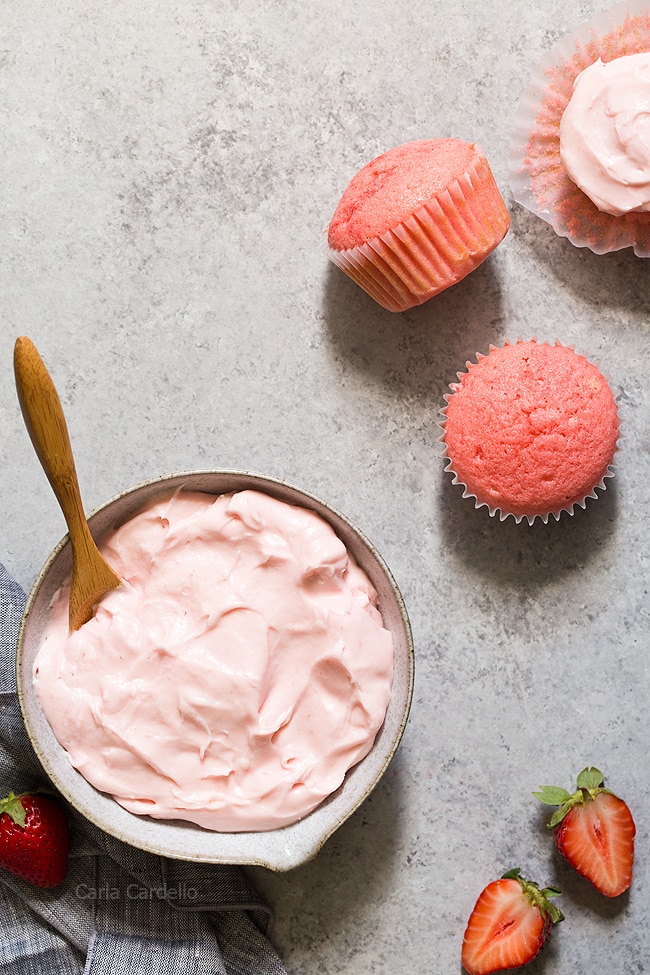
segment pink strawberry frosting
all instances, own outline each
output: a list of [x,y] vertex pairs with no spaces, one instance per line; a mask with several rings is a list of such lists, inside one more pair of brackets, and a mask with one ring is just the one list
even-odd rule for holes
[[103,546],[104,555],[126,581],[102,599],[93,618],[76,633],[67,632],[68,592],[65,586],[55,599],[46,636],[34,667],[34,686],[47,718],[73,764],[96,789],[113,795],[127,810],[157,818],[186,820],[217,831],[270,830],[302,818],[340,786],[347,770],[367,754],[384,719],[390,696],[393,665],[393,637],[383,626],[372,585],[328,524],[314,513],[251,490],[217,497],[195,493],[175,493],[129,521]]
[[562,162],[571,178],[589,197],[601,211],[617,216],[632,212],[650,211],[650,53],[644,52],[621,57],[607,63],[599,59],[580,73],[575,81],[572,96],[562,116],[560,127],[560,154]]

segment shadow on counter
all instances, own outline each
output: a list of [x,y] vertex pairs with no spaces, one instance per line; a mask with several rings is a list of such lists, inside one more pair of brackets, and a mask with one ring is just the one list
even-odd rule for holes
[[303,945],[320,940],[325,927],[330,938],[349,927],[351,918],[372,915],[374,905],[394,887],[395,875],[400,867],[404,799],[401,781],[406,774],[406,760],[400,747],[384,775],[373,792],[348,820],[330,837],[315,859],[286,873],[272,873],[260,867],[247,868],[255,884],[270,902],[278,905],[276,911],[278,926],[274,940],[283,955],[288,953],[295,943],[296,934],[283,928],[284,915],[294,915],[300,919],[299,939]]
[[567,239],[557,235],[550,225],[523,207],[513,203],[511,210],[512,221],[510,235],[548,269],[573,295],[597,308],[617,312],[628,309],[635,314],[650,314],[650,279],[647,273],[648,261],[636,256],[631,247],[605,255],[597,255],[587,248],[576,247]]
[[475,572],[488,573],[498,583],[510,585],[525,582],[527,586],[540,586],[557,579],[558,573],[573,572],[582,568],[591,557],[606,547],[615,530],[617,515],[617,489],[615,477],[606,479],[607,489],[597,491],[598,499],[588,498],[585,509],[575,506],[573,516],[563,512],[557,522],[552,516],[545,525],[539,518],[530,526],[525,520],[517,524],[512,516],[501,522],[498,516],[490,517],[487,507],[475,508],[473,499],[462,497],[463,487],[452,484],[452,475],[441,469],[443,480],[439,497],[439,520],[444,543],[467,568]]
[[325,271],[322,313],[335,354],[345,361],[347,366],[384,385],[397,395],[420,399],[429,409],[436,404],[468,359],[474,359],[476,352],[487,352],[490,343],[498,343],[505,333],[501,278],[495,255],[491,256],[465,278],[421,305],[402,313],[393,313],[384,309],[338,268],[329,263]]

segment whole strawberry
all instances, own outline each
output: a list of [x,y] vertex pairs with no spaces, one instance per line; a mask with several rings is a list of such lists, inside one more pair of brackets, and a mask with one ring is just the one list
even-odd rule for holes
[[62,809],[55,800],[42,793],[25,793],[17,796],[12,792],[0,802],[0,866],[9,872],[40,887],[51,888],[61,883],[66,876],[69,844],[69,831],[67,819]]
[[567,790],[551,786],[543,786],[533,795],[543,803],[557,808],[548,825],[553,832],[557,849],[574,868],[606,896],[615,898],[631,886],[634,855],[635,824],[627,804],[605,787],[603,774],[596,768],[590,767],[582,770],[577,779],[577,791],[571,794]]
[[552,886],[540,890],[539,885],[521,878],[519,869],[514,869],[503,875],[502,879],[489,883],[479,896],[468,922],[464,937],[461,958],[462,964],[469,975],[482,975],[523,966],[535,958],[546,941],[553,924],[563,920],[563,914],[549,899],[562,893]]

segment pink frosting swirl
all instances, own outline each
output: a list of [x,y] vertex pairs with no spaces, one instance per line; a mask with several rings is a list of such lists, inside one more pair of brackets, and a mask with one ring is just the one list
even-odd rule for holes
[[340,785],[347,770],[367,754],[384,719],[390,696],[393,667],[393,640],[381,621],[375,589],[329,525],[315,513],[252,490],[217,497],[183,492],[156,504],[122,526],[102,549],[125,583],[102,599],[93,618],[78,631],[68,633],[66,587],[54,602],[45,641],[35,663],[35,688],[47,718],[73,764],[96,788],[109,794],[130,811],[164,819],[184,819],[216,831],[271,830],[302,818]]
[[562,117],[560,128],[560,155],[562,163],[571,179],[601,211],[617,216],[650,210],[650,51],[618,58],[605,64],[600,58],[581,72],[575,80],[573,93]]

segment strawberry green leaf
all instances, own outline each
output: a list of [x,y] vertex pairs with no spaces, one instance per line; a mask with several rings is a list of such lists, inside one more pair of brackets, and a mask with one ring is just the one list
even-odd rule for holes
[[546,897],[550,897],[561,896],[562,892],[559,888],[552,886],[547,887],[543,888],[542,892]]
[[604,776],[596,767],[589,767],[582,770],[579,774],[577,780],[577,785],[578,789],[584,789],[591,791],[600,788],[604,782]]
[[564,915],[560,909],[548,899],[552,897],[561,896],[562,892],[558,889],[554,887],[546,887],[541,890],[541,894],[544,899],[544,905],[540,908],[543,914],[547,916],[553,924],[559,923],[565,919]]
[[555,810],[548,824],[548,829],[552,830],[564,819],[567,814],[580,800],[575,798],[581,796],[581,792],[569,797],[569,799]]
[[5,813],[21,828],[25,828],[26,811],[21,800],[21,796],[17,796],[11,791],[8,796],[0,801],[0,814]]
[[544,785],[540,787],[538,792],[533,792],[533,796],[545,805],[557,806],[561,805],[570,798],[570,793],[565,789],[553,786]]

